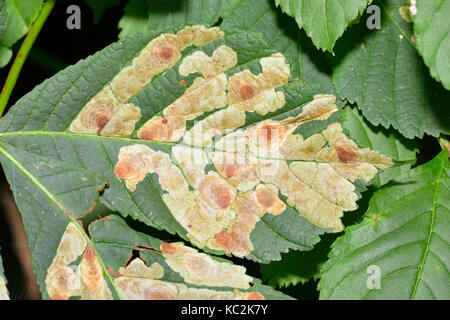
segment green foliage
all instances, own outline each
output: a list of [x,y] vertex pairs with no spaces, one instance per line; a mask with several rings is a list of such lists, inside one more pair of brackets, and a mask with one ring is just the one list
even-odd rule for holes
[[[93,251],[113,298],[122,298],[116,283],[120,270],[136,257],[149,266],[156,262],[164,267],[163,281],[192,288],[220,290],[224,288],[192,285],[164,261],[160,240],[130,228],[136,225],[169,233],[195,245],[208,254],[221,255],[226,253],[193,242],[185,228],[174,216],[163,198],[164,192],[156,174],[147,175],[132,193],[113,172],[121,148],[139,143],[169,155],[178,143],[139,140],[136,132],[152,117],[161,115],[164,108],[182,96],[198,75],[180,76],[178,69],[183,58],[198,50],[210,55],[219,47],[226,44],[237,53],[237,64],[225,72],[227,77],[247,69],[255,75],[263,71],[259,59],[281,52],[290,66],[290,81],[275,90],[285,95],[285,106],[263,116],[254,112],[246,112],[244,129],[265,120],[281,120],[299,115],[317,94],[334,94],[340,110],[327,119],[306,122],[294,130],[305,139],[324,130],[331,123],[340,123],[344,131],[359,147],[372,149],[393,159],[395,166],[378,174],[370,183],[355,181],[357,197],[365,197],[364,190],[376,191],[362,221],[358,221],[370,198],[361,198],[363,204],[341,237],[310,222],[289,204],[280,215],[263,214],[249,235],[253,250],[244,257],[259,263],[263,282],[273,287],[299,286],[311,280],[319,280],[320,299],[446,299],[450,298],[449,250],[450,167],[447,154],[443,152],[430,162],[412,169],[421,138],[426,134],[436,136],[450,133],[450,93],[430,77],[430,73],[448,89],[450,85],[448,2],[417,0],[417,14],[411,15],[414,24],[405,16],[407,0],[339,0],[333,1],[293,0],[129,0],[119,23],[119,41],[51,77],[20,99],[0,121],[0,160],[23,219],[31,250],[33,267],[44,298],[49,298],[46,277],[67,226],[74,224]],[[175,33],[187,25],[218,26],[226,35],[201,47],[190,46],[181,52],[182,57],[174,66],[153,77],[152,81],[126,102],[139,106],[142,116],[130,137],[120,137],[75,133],[68,129],[84,106],[139,54],[149,41],[164,33]],[[39,13],[42,1],[0,0],[0,65],[9,61],[11,54],[10,46],[24,35]],[[381,8],[381,30],[368,30],[363,13],[371,2]],[[291,299],[254,279],[255,286],[243,291],[259,291],[268,299]],[[93,10],[96,23],[105,10],[122,1],[86,1]],[[369,265],[381,269],[381,288],[369,289]],[[97,221],[94,205],[101,201],[103,215],[112,214]],[[69,266],[74,269],[80,265],[80,257]],[[191,130],[195,121],[188,120],[186,126]],[[286,196],[280,191],[280,199],[287,204]],[[230,261],[210,255],[215,261]],[[212,164],[205,171],[217,169]],[[0,261],[0,278],[4,275]],[[215,110],[197,119],[214,114]]]
[[398,165],[382,172],[372,180],[372,185],[380,187],[392,180],[392,179],[401,180],[403,176],[409,172],[409,168],[416,160],[415,154],[417,150],[417,144],[413,141],[404,138],[397,132],[383,128],[373,126],[368,121],[364,119],[359,111],[354,108],[347,107],[345,110],[345,119],[343,125],[345,131],[361,146],[375,150],[396,160]]
[[[24,36],[28,31],[31,25],[37,17],[41,8],[43,1],[41,0],[30,0],[26,1],[10,0],[5,0],[4,5],[4,11],[0,8],[0,23],[1,25],[0,30],[5,29],[2,35],[0,31],[0,67],[5,66],[10,60],[12,55],[11,46]],[[6,21],[2,20],[6,18]]]
[[387,128],[391,126],[407,138],[422,137],[425,133],[430,135],[437,136],[441,133],[450,134],[450,110],[447,105],[450,100],[450,92],[444,90],[440,84],[433,81],[419,55],[411,38],[413,25],[402,18],[399,12],[400,7],[405,4],[404,0],[374,1],[382,9],[381,29],[369,31],[363,22],[349,29],[345,35],[336,47],[336,59],[333,59],[333,81],[337,88],[340,95],[351,102],[355,102],[365,117],[374,125],[381,125]]
[[362,14],[367,5],[373,0],[338,0],[334,1],[302,0],[275,0],[276,5],[280,7],[285,13],[295,18],[299,28],[303,28],[316,46],[318,49],[327,50],[331,52],[337,39],[342,36],[348,25]]
[[410,15],[414,21],[414,33],[416,37],[417,48],[424,59],[425,63],[430,69],[431,74],[436,80],[441,81],[446,89],[450,90],[450,22],[449,18],[450,14],[450,2],[445,0],[435,1],[418,0],[416,8],[418,14]]
[[[330,259],[324,266],[323,275],[319,284],[321,299],[447,299],[450,295],[450,275],[448,269],[450,254],[449,242],[450,238],[449,226],[450,204],[450,165],[447,152],[442,152],[435,159],[412,170],[409,176],[403,179],[402,183],[391,184],[376,192],[371,201],[362,223],[347,228],[344,235],[333,244]],[[369,279],[370,274],[367,270],[371,266],[378,266],[381,272],[380,288],[369,289]]]

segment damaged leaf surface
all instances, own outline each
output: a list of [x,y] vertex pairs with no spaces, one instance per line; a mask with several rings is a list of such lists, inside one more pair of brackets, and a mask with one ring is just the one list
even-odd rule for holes
[[[242,15],[248,3],[243,2],[236,6],[222,25],[211,27],[217,16],[202,16],[204,26],[185,22],[162,31],[145,33],[124,39],[48,79],[17,102],[0,122],[0,158],[23,218],[32,253],[33,264],[43,296],[63,299],[75,296],[88,299],[131,298],[143,293],[129,293],[135,281],[142,281],[159,290],[148,293],[150,297],[210,297],[212,293],[204,288],[198,292],[185,285],[235,288],[239,291],[222,293],[217,297],[245,298],[248,280],[243,271],[212,263],[210,258],[184,246],[153,244],[149,247],[161,251],[159,261],[134,262],[128,270],[125,263],[107,262],[103,249],[90,238],[77,219],[91,211],[97,199],[124,217],[129,216],[153,227],[175,233],[208,252],[233,255],[263,262],[280,259],[280,253],[291,249],[310,250],[324,232],[338,232],[344,228],[340,219],[344,212],[354,210],[358,196],[355,183],[369,183],[379,171],[394,166],[391,158],[371,149],[359,146],[342,128],[342,116],[332,90],[324,91],[325,86],[308,83],[298,79],[304,72],[299,63],[300,50],[283,30],[275,36],[263,34],[259,23],[252,27],[236,26],[234,15]],[[184,279],[182,284],[165,284],[164,275],[171,274],[161,260]],[[275,23],[276,15],[270,6],[265,22]],[[218,274],[237,274],[242,277],[218,279]],[[136,274],[144,275],[145,280],[136,280]],[[124,274],[124,278],[117,280],[114,274]],[[69,249],[71,255],[59,254]],[[223,284],[228,279],[237,281]]]

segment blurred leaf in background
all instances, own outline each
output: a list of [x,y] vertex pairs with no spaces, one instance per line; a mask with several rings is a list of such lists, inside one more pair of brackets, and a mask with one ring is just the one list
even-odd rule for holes
[[43,1],[41,0],[28,0],[26,1],[10,0],[0,1],[0,68],[8,64],[12,56],[12,52],[11,47],[28,32],[30,27],[37,17],[41,8]]

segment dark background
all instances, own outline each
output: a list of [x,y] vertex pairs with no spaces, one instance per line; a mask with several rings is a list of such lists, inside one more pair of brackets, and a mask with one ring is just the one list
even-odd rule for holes
[[[68,66],[98,51],[118,39],[118,23],[123,13],[126,1],[122,1],[120,5],[109,8],[103,14],[97,24],[94,23],[94,14],[88,5],[82,1],[72,1],[60,0],[56,4],[37,39],[24,65],[17,83],[11,96],[8,106],[12,105],[20,98],[41,82]],[[9,291],[12,299],[40,299],[40,294],[35,282],[35,277],[32,271],[30,256],[21,218],[2,170],[0,171],[0,244]],[[310,280],[305,284],[278,289],[298,299],[318,299],[318,293],[316,289],[318,280]],[[425,162],[431,159],[441,150],[435,138],[426,136],[420,142],[420,151],[417,165]],[[67,6],[77,4],[81,9],[81,30],[69,30],[66,26],[66,21],[69,16],[66,12]],[[373,190],[369,189],[358,203],[360,208],[355,212],[346,215],[344,221],[347,226],[358,221],[366,210]],[[177,238],[166,233],[157,231],[128,218],[127,223],[135,229],[158,237],[164,240],[178,240]],[[258,264],[244,259],[232,258],[234,262],[245,266],[250,275],[261,278]],[[12,62],[0,71],[0,82],[2,87]],[[96,210],[91,217],[108,214],[107,210],[101,205],[97,205]],[[330,243],[341,234],[332,234],[324,236],[324,243]],[[13,48],[16,54],[22,41],[21,39]],[[326,249],[323,257],[326,259]]]

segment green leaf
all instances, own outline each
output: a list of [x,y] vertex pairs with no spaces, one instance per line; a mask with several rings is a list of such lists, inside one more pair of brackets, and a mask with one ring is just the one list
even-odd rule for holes
[[418,149],[418,145],[412,140],[406,139],[398,133],[394,131],[390,131],[383,128],[373,126],[364,119],[359,111],[355,108],[346,107],[345,112],[345,119],[343,123],[344,130],[361,146],[375,150],[394,159],[399,165],[388,169],[380,173],[371,183],[377,187],[380,187],[394,179],[400,182],[404,175],[408,173],[411,166],[416,161],[416,153]]
[[446,89],[450,91],[450,57],[448,53],[450,50],[450,23],[448,18],[450,14],[450,2],[445,0],[435,1],[431,1],[417,0],[414,14],[410,16],[414,19],[414,33],[417,39],[416,41],[418,50],[423,57],[425,63],[430,69],[431,74],[436,80],[441,81]]
[[9,300],[8,290],[7,290],[6,286],[7,282],[5,276],[4,277],[4,272],[2,260],[1,255],[0,256],[0,300]]
[[[353,182],[359,177],[369,181],[381,168],[393,165],[390,159],[366,149],[360,150],[349,140],[339,133],[342,115],[338,112],[332,95],[316,95],[324,92],[316,85],[289,78],[299,67],[295,64],[289,67],[281,54],[288,56],[297,51],[295,42],[281,32],[267,44],[266,36],[252,29],[239,31],[231,27],[234,20],[230,14],[223,22],[225,35],[206,44],[183,48],[180,58],[154,76],[148,84],[140,84],[134,94],[123,98],[121,90],[129,85],[137,85],[139,79],[128,79],[144,47],[161,32],[143,33],[123,39],[47,80],[18,101],[0,123],[0,143],[12,146],[9,157],[16,158],[16,153],[24,152],[96,173],[109,183],[100,199],[110,209],[139,220],[150,226],[177,234],[199,247],[211,252],[232,254],[263,262],[280,259],[280,253],[290,249],[310,250],[324,232],[341,230],[340,215],[356,208]],[[227,186],[225,192],[233,200],[220,205],[229,222],[219,217],[205,224],[211,229],[198,227],[204,220],[194,220],[197,208],[209,210],[204,201],[217,198],[222,192],[198,199],[199,185],[184,177],[188,174],[180,162],[184,157],[165,161],[167,172],[178,172],[182,190],[188,192],[182,201],[193,201],[199,205],[176,207],[179,200],[171,201],[173,195],[167,185],[160,180],[166,177],[161,173],[143,174],[143,181],[120,180],[129,176],[120,170],[128,166],[122,156],[134,148],[167,157],[183,146],[187,150],[196,150],[207,158],[223,151],[212,144],[198,145],[198,142],[187,140],[197,122],[224,115],[229,110],[231,120],[239,119],[243,122],[221,133],[249,132],[258,129],[267,120],[281,130],[289,127],[289,140],[294,152],[305,152],[309,155],[282,157],[271,155],[260,156],[269,165],[285,170],[286,178],[283,182],[269,176],[251,182],[261,184],[237,190],[237,184],[219,176],[225,173],[217,168],[222,164],[209,160],[201,176],[208,174],[221,186]],[[197,97],[203,106],[223,101],[225,105],[201,112],[186,121],[186,135],[184,141],[157,139],[149,141],[139,139],[141,130],[149,120],[165,123],[161,117],[175,101],[183,104],[193,84],[201,83],[200,73],[181,75],[181,64],[200,55],[204,61],[222,61],[205,58],[226,49],[232,58],[236,53],[236,59],[223,75],[209,75],[207,79],[232,79],[240,86],[239,73],[245,69],[250,80],[263,71],[262,79],[266,82],[284,80],[270,89],[265,89],[254,82],[249,83],[254,87],[244,88],[244,95],[257,93],[245,111],[226,106],[226,90],[215,88],[212,93],[218,100],[202,103],[211,95]],[[139,110],[139,114],[128,133],[113,132],[111,137],[102,130],[108,127],[76,129],[76,125],[100,125],[96,116],[103,113],[88,113],[112,104]],[[327,178],[320,173],[305,182],[294,174],[290,168],[308,163],[312,171],[316,170],[318,162],[325,162],[319,166],[338,184],[342,184],[342,197],[334,199],[333,185],[326,185]],[[257,192],[270,194],[270,203],[279,207],[262,209],[254,200]],[[217,12],[209,10],[197,17],[203,23],[215,23]],[[340,159],[316,159],[317,152],[334,157],[339,153]],[[338,135],[343,147],[335,146],[332,138]],[[247,12],[237,5],[233,14],[238,15]],[[213,143],[231,136],[220,136],[218,131]],[[333,165],[349,172],[334,173]],[[270,110],[251,109],[268,105]],[[199,233],[208,232],[207,237],[200,239]],[[159,40],[178,36],[166,34]],[[301,199],[309,196],[308,207]],[[174,26],[165,32],[179,32]],[[197,12],[185,16],[194,19]],[[258,103],[262,93],[268,96]],[[247,204],[254,207],[246,213]],[[261,170],[259,165],[248,170]],[[116,86],[121,76],[126,78]],[[201,191],[215,190],[214,186]],[[185,214],[179,210],[184,208],[188,209]],[[306,139],[304,149],[301,139]],[[105,101],[99,106],[96,101]],[[228,98],[232,98],[229,87]],[[130,125],[125,118],[123,124]],[[297,186],[291,188],[287,182]]]
[[[389,185],[376,192],[370,202],[369,208],[362,223],[345,229],[345,234],[334,243],[329,259],[324,268],[324,274],[319,284],[321,299],[450,299],[450,278],[449,269],[450,245],[449,221],[450,207],[450,166],[447,153],[442,152],[435,159],[412,170],[409,176],[403,183]],[[377,269],[380,273],[380,285],[377,290],[375,279]]]
[[[298,30],[294,22],[283,18],[283,16],[275,6],[272,0],[250,0],[214,1],[212,8],[210,3],[201,5],[202,1],[185,0],[173,2],[162,1],[163,5],[154,4],[151,6],[144,1],[132,0],[127,6],[125,15],[119,23],[119,28],[123,28],[119,37],[162,28],[168,28],[178,25],[207,23],[209,26],[222,16],[223,20],[221,27],[224,31],[230,32],[240,30],[260,32],[269,46],[277,49],[287,57],[292,68],[293,77],[302,79],[308,82],[319,84],[321,93],[329,93],[337,95],[331,77],[331,70],[330,63],[319,52],[303,32]],[[338,98],[337,106],[344,107],[344,102]],[[197,5],[203,9],[199,15]],[[187,17],[183,16],[186,11]]]
[[374,125],[381,125],[387,128],[391,126],[396,129],[407,138],[421,137],[426,133],[437,137],[441,133],[450,134],[450,110],[447,106],[450,98],[450,93],[444,89],[430,77],[427,69],[419,55],[412,40],[412,23],[406,21],[401,17],[399,9],[405,4],[404,0],[374,1],[374,4],[381,7],[381,30],[368,30],[363,22],[348,31],[336,47],[336,57],[333,61],[333,81],[340,95],[351,102],[355,102],[365,117]]
[[94,23],[97,24],[105,11],[110,8],[119,5],[121,2],[121,0],[85,0],[85,2],[89,5],[93,12],[94,16]]
[[32,0],[26,1],[10,0],[6,0],[6,8],[7,22],[6,20],[7,27],[1,39],[0,43],[5,46],[10,47],[27,33],[29,28],[34,21],[37,17],[41,8],[43,0]]
[[98,198],[97,190],[102,190],[106,181],[95,173],[66,163],[24,151],[6,143],[2,143],[0,149],[0,159],[17,204],[22,216],[32,255],[32,262],[39,286],[43,289],[46,271],[51,263],[64,231],[69,222],[75,222],[76,218],[88,212],[94,205]]
[[295,19],[299,27],[304,29],[307,34],[312,40],[316,47],[323,50],[329,50],[331,53],[337,39],[342,36],[348,25],[358,17],[373,0],[339,0],[335,1],[317,0],[275,0],[276,5],[280,7],[284,12]]

